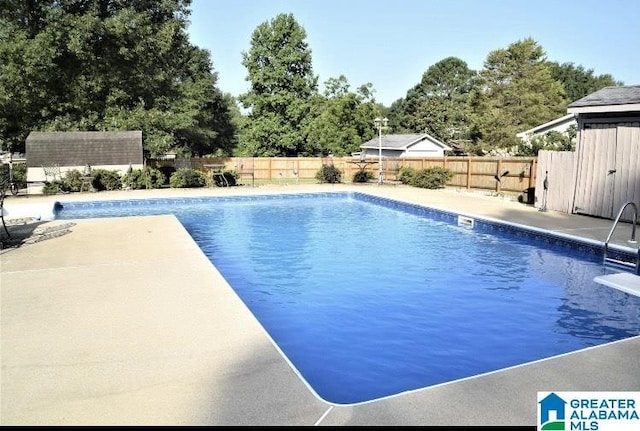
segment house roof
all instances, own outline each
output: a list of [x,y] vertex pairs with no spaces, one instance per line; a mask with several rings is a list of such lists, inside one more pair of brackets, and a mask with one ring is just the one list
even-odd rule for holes
[[568,106],[567,113],[574,113],[609,112],[619,112],[640,111],[640,85],[622,86],[617,87],[613,86],[603,88],[580,99],[572,103]]
[[571,113],[564,116],[550,121],[527,130],[519,133],[516,136],[521,138],[548,130],[566,123],[577,123],[575,118],[575,114]]
[[[382,135],[381,144],[382,149],[393,150],[405,150],[421,141],[428,140],[437,146],[441,147],[444,150],[451,150],[451,148],[435,138],[427,134],[389,134],[387,135]],[[364,143],[359,147],[363,148],[371,148],[376,149],[380,147],[379,137],[376,137]]]
[[60,166],[109,165],[143,164],[142,131],[127,131],[99,132],[91,131],[89,132],[31,132],[26,139],[26,158],[28,167],[38,167],[54,163]]

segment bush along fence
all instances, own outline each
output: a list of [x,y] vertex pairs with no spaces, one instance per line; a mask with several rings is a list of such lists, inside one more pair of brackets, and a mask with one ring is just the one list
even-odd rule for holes
[[[537,161],[536,157],[491,158],[487,157],[435,157],[431,158],[383,158],[383,179],[388,182],[404,182],[402,173],[407,170],[420,171],[429,169],[432,175],[437,171],[429,168],[439,168],[439,172],[451,174],[445,176],[446,186],[470,189],[479,189],[497,192],[522,193],[535,188]],[[378,181],[378,164],[376,158],[366,158],[370,163],[362,164],[359,158],[347,157],[274,157],[232,157],[228,158],[191,158],[191,167],[204,172],[208,170],[205,165],[224,165],[224,171],[237,173],[238,181],[245,184],[253,180],[260,182],[283,182],[290,183],[298,181],[318,182],[318,173],[327,165],[333,165],[340,174],[341,182],[363,182]],[[433,181],[428,178],[422,178],[423,182]]]
[[[148,159],[144,170],[133,170],[124,173],[105,169],[94,169],[92,187],[96,191],[104,190],[157,188],[167,186],[178,188],[234,185],[238,184],[249,185],[256,183],[295,183],[300,181],[318,183],[355,183],[376,182],[378,178],[378,161],[374,158],[367,158],[365,162],[358,158],[346,157],[275,157],[230,157],[226,158],[191,158],[178,164],[173,160]],[[384,182],[392,182],[427,188],[452,187],[488,190],[493,192],[522,193],[532,196],[535,189],[537,157],[490,158],[484,157],[434,157],[430,158],[383,158],[382,169]],[[81,190],[81,172],[72,169],[65,172],[61,180],[45,185],[44,193]],[[8,171],[0,169],[0,176],[7,176]],[[14,164],[15,172],[20,175],[20,167]]]

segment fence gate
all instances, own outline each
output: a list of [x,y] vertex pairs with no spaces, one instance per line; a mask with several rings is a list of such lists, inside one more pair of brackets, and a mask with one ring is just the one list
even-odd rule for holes
[[[537,208],[545,208],[549,210],[562,212],[571,213],[574,199],[575,169],[577,157],[575,152],[567,151],[552,151],[540,150],[538,154],[535,191],[535,202],[534,206]],[[544,186],[544,181],[546,177],[548,188],[545,193]]]

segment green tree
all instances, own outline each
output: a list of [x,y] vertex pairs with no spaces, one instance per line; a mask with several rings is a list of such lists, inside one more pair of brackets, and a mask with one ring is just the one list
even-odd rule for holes
[[469,136],[468,119],[468,100],[472,89],[476,82],[476,72],[470,70],[465,62],[455,57],[448,57],[430,67],[423,75],[421,81],[408,91],[404,99],[394,102],[391,108],[391,124],[404,132],[415,133],[428,133],[433,136],[444,141],[466,140]]
[[563,84],[568,101],[573,102],[605,87],[610,86],[621,86],[625,84],[620,81],[615,81],[611,74],[607,74],[595,76],[593,69],[585,69],[582,65],[576,66],[572,63],[566,63],[560,64],[556,62],[549,62],[548,64],[553,78]]
[[218,148],[227,149],[231,144],[223,122],[227,108],[215,86],[217,78],[212,69],[209,53],[190,44],[185,30],[188,22],[190,0],[142,0],[120,1],[95,0],[39,1],[5,0],[0,5],[0,135],[6,141],[2,144],[15,150],[23,150],[25,137],[32,130],[143,130],[144,150],[154,156],[173,148],[186,154],[211,152]]
[[474,93],[476,99],[471,101],[474,110],[472,135],[475,139],[475,144],[483,151],[500,149],[507,152],[517,147],[519,141],[516,135],[519,131],[525,130],[556,118],[564,114],[568,104],[562,84],[553,78],[542,47],[530,37],[513,43],[506,49],[501,49],[490,52],[481,72],[482,90]]
[[388,123],[391,129],[393,129],[397,133],[406,133],[413,132],[406,129],[404,120],[405,116],[405,98],[399,98],[392,102],[390,106],[387,110],[387,117],[389,121]]
[[370,83],[360,86],[355,93],[349,90],[350,86],[346,78],[342,75],[337,78],[329,78],[325,83],[324,96],[320,95],[314,96],[306,133],[309,147],[314,149],[316,155],[326,155],[330,153],[339,158],[359,150],[361,143],[372,138],[374,132],[371,125],[376,110],[372,87]]
[[242,63],[248,70],[247,79],[250,83],[250,91],[239,96],[239,100],[249,112],[247,122],[243,131],[240,151],[256,156],[291,156],[312,154],[315,150],[307,145],[305,131],[311,106],[311,97],[317,93],[317,77],[313,75],[311,51],[306,42],[306,32],[296,21],[292,14],[280,14],[273,19],[259,25],[252,34],[250,50],[242,53]]

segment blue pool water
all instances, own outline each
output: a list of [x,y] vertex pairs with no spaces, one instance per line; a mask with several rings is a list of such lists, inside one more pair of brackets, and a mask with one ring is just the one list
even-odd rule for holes
[[322,399],[339,404],[357,403],[480,374],[640,334],[640,298],[592,282],[593,277],[602,273],[602,252],[579,242],[522,230],[515,226],[477,220],[472,228],[457,225],[457,215],[354,193],[330,193],[314,195],[289,195],[262,197],[202,198],[76,203],[63,203],[55,218],[66,219],[174,213],[310,386]]

